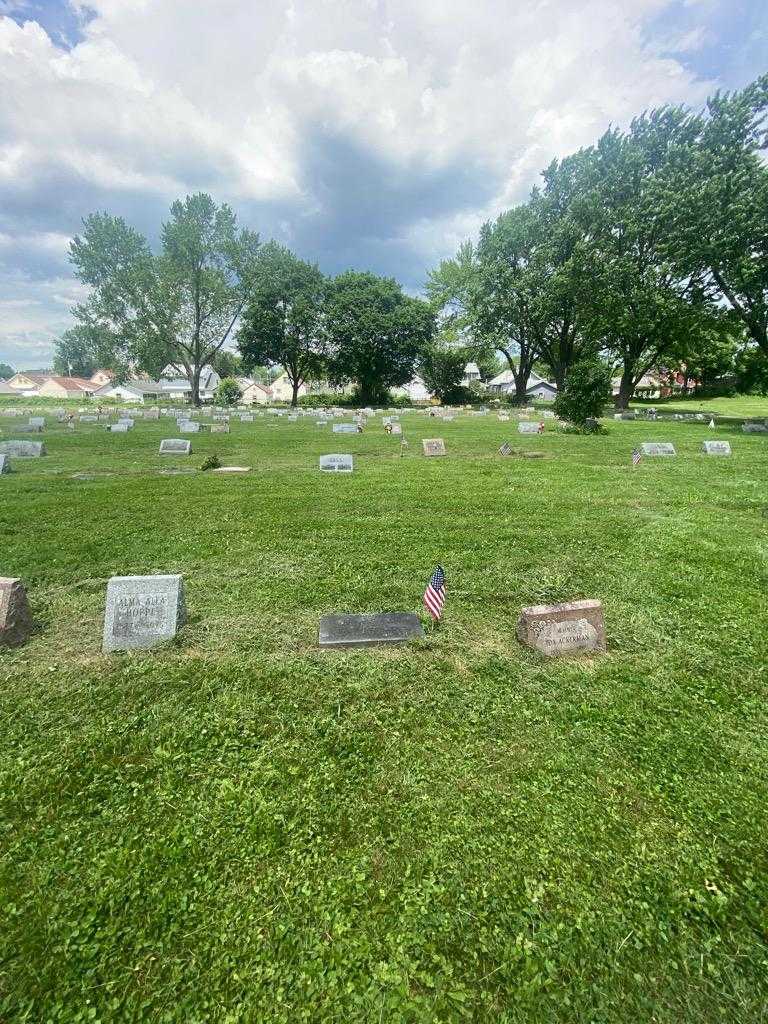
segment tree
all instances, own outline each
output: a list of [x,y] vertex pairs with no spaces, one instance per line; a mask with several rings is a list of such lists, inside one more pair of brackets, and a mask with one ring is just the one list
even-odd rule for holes
[[200,405],[199,383],[202,368],[211,362],[230,337],[250,294],[258,247],[258,235],[246,229],[238,230],[235,214],[227,205],[217,206],[208,194],[199,193],[173,203],[169,220],[162,227],[160,252],[154,255],[145,239],[121,219],[105,214],[91,214],[84,222],[84,231],[70,245],[70,258],[78,278],[92,289],[88,301],[72,310],[80,325],[100,332],[109,340],[110,362],[122,360],[157,377],[167,363],[182,366],[190,383],[193,404]]
[[15,375],[15,371],[11,365],[0,361],[0,380],[5,380],[9,379]]
[[318,267],[299,259],[289,250],[276,242],[270,242],[262,248],[257,263],[253,288],[238,336],[238,346],[246,369],[265,363],[276,363],[282,366],[292,386],[292,406],[298,405],[298,392],[303,382],[320,371],[325,359],[326,343],[323,327],[326,281]]
[[584,359],[571,367],[563,389],[555,398],[554,409],[557,415],[580,427],[588,426],[586,421],[599,418],[603,413],[605,406],[611,399],[611,378],[609,366],[597,359]]
[[418,358],[433,339],[435,328],[435,314],[430,305],[422,300],[406,296],[395,279],[379,277],[373,274],[349,271],[335,278],[330,284],[326,308],[326,333],[331,351],[330,374],[331,382],[337,384],[355,381],[359,400],[363,405],[386,400],[389,388],[403,385],[412,380]]
[[740,92],[716,94],[707,103],[707,115],[701,119],[699,136],[680,149],[669,172],[663,210],[668,256],[682,275],[704,274],[712,293],[728,302],[757,346],[768,356],[768,169],[759,152],[768,144],[765,121],[768,110],[768,73]]
[[212,358],[211,365],[214,370],[222,379],[227,378],[236,378],[242,374],[242,359],[238,354],[227,349],[222,349]]
[[54,344],[54,352],[53,367],[56,373],[63,376],[72,376],[86,378],[90,378],[98,367],[96,342],[92,332],[83,326],[76,326],[63,334]]
[[420,373],[429,391],[442,402],[446,403],[463,401],[467,395],[461,384],[467,360],[467,353],[464,347],[458,347],[441,339],[437,339],[423,350],[419,365]]
[[238,404],[242,398],[242,393],[235,379],[229,377],[223,379],[214,392],[214,399],[219,405],[226,406],[234,406]]

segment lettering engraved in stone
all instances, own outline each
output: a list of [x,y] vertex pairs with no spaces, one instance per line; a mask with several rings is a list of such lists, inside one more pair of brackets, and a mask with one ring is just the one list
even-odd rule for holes
[[115,608],[113,635],[122,638],[138,637],[155,634],[161,630],[165,622],[168,608],[168,596],[164,594],[147,594],[145,595],[122,595],[118,597]]

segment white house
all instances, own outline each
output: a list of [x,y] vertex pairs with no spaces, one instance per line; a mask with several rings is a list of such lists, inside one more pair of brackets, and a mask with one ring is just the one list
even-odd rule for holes
[[110,382],[97,389],[93,396],[96,400],[105,398],[133,402],[140,404],[147,400],[158,400],[163,394],[162,383],[142,380],[132,380],[122,384],[117,384]]
[[[292,401],[293,395],[293,388],[287,374],[285,372],[275,379],[269,387],[271,394],[271,400],[275,402],[288,402]],[[297,398],[304,397],[307,393],[307,388],[305,382],[299,386]]]
[[[161,375],[162,395],[171,400],[188,400],[191,396],[191,385],[184,374],[184,369],[170,363],[164,369]],[[212,401],[216,389],[221,381],[220,376],[209,364],[200,369],[199,393],[202,401]]]
[[466,387],[473,383],[477,384],[481,383],[481,374],[478,365],[474,362],[468,362],[464,369],[464,375],[461,382],[462,386]]
[[413,403],[427,402],[432,398],[432,394],[428,389],[423,379],[419,376],[415,376],[411,382],[405,385],[391,389],[392,394],[396,397],[406,397]]
[[[553,399],[557,396],[557,388],[555,384],[546,381],[536,373],[532,371],[529,378],[526,394],[528,398]],[[516,388],[514,378],[511,369],[506,369],[487,383],[488,391],[509,396],[516,394]]]
[[37,392],[40,397],[51,397],[67,399],[90,397],[97,387],[89,381],[81,378],[57,376],[51,376],[38,386]]
[[242,394],[242,402],[247,405],[267,405],[272,399],[270,389],[265,385],[248,378],[237,378],[237,382]]

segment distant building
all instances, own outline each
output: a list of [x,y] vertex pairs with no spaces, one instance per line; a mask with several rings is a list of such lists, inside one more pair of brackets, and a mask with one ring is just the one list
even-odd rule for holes
[[472,384],[481,384],[481,373],[478,365],[474,362],[468,362],[464,369],[464,375],[461,382],[462,386],[467,387]]
[[0,395],[15,395],[19,393],[13,388],[5,381],[0,381]]
[[271,400],[271,392],[268,386],[248,378],[237,378],[237,382],[242,394],[242,402],[247,405],[267,405]]
[[423,379],[419,376],[415,376],[411,382],[405,385],[390,389],[394,397],[404,397],[414,403],[428,402],[432,397],[432,394],[427,387]]
[[[528,386],[525,397],[545,399],[554,399],[557,394],[556,384],[548,382],[532,371],[529,377]],[[507,368],[487,383],[488,391],[508,396],[516,395],[516,386],[512,370]]]
[[[273,381],[269,388],[272,401],[281,402],[288,402],[292,401],[293,393],[293,387],[288,377],[287,373],[283,373]],[[307,388],[306,384],[302,382],[299,387],[297,397],[304,397],[307,393]]]
[[155,401],[163,397],[162,383],[142,380],[134,380],[119,384],[109,382],[96,390],[92,396],[96,399],[116,399],[141,404],[146,400]]
[[[170,363],[164,369],[161,375],[162,393],[165,398],[172,400],[188,400],[191,396],[192,388],[183,368]],[[215,390],[221,382],[220,376],[209,364],[201,368],[199,384],[199,394],[202,401],[209,401],[213,400]]]
[[90,376],[90,382],[100,388],[114,380],[115,375],[112,371],[104,369],[98,369]]
[[96,386],[89,381],[81,378],[53,376],[48,378],[38,387],[37,392],[40,397],[47,397],[67,399],[88,398],[95,392]]
[[39,387],[43,385],[50,375],[19,371],[12,376],[7,382],[8,386],[12,388],[15,393],[31,396],[35,396],[39,394]]

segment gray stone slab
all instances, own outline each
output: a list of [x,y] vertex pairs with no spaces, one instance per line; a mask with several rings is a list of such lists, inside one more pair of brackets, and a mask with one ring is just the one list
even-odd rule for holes
[[45,417],[30,417],[28,421],[29,426],[33,427],[37,427],[41,429],[45,427]]
[[549,657],[584,651],[605,651],[606,643],[603,610],[600,602],[595,600],[581,600],[562,604],[529,606],[522,609],[517,626],[518,641]]
[[354,463],[352,454],[330,454],[319,457],[319,466],[322,471],[331,472],[344,472],[351,473],[354,469]]
[[732,453],[729,441],[711,441],[704,441],[702,445],[702,450],[705,454],[719,456],[730,456]]
[[15,432],[26,433],[41,433],[43,429],[41,426],[34,425],[28,424],[20,424],[15,427]]
[[118,420],[118,425],[125,426],[129,429],[133,428],[135,423],[134,419],[129,417],[120,417]]
[[107,427],[108,432],[123,433],[127,433],[131,428],[126,424],[121,423],[113,424]]
[[423,451],[425,456],[430,457],[445,456],[447,453],[444,440],[441,438],[422,439]]
[[5,454],[0,454],[0,474],[9,473],[11,469],[9,456]]
[[22,440],[8,440],[10,441],[0,442],[0,454],[4,454],[13,458],[35,458],[40,457],[46,454],[45,445],[41,442],[37,442]]
[[742,430],[744,434],[760,433],[758,434],[768,433],[768,425],[761,423],[752,422],[742,424]]
[[99,417],[95,415],[80,415],[78,418],[80,423],[93,423],[98,422]]
[[211,434],[230,434],[230,428],[228,423],[215,423],[211,425],[210,430]]
[[200,433],[200,424],[192,421],[183,421],[177,423],[178,428],[181,433]]
[[24,643],[32,631],[33,624],[25,589],[21,579],[0,577],[0,646],[18,646]]
[[319,647],[324,648],[338,649],[387,645],[404,643],[414,638],[423,637],[423,629],[418,616],[412,613],[381,613],[377,614],[346,614],[325,616],[321,620],[319,630]]
[[651,442],[653,443],[641,443],[641,451],[643,455],[652,457],[657,456],[676,456],[676,451],[673,444],[669,443]]
[[357,434],[358,429],[356,424],[341,423],[339,424],[333,424],[332,429],[332,433],[346,433]]
[[540,426],[538,422],[522,421],[518,423],[518,433],[523,434],[540,434]]
[[171,639],[186,620],[186,609],[184,599],[183,581],[180,575],[140,576],[113,577],[108,581],[104,627],[103,648],[105,653],[122,650],[147,649]]
[[192,450],[191,442],[184,439],[165,439],[161,441],[159,452],[160,455],[190,455]]

